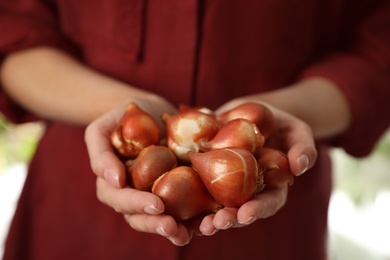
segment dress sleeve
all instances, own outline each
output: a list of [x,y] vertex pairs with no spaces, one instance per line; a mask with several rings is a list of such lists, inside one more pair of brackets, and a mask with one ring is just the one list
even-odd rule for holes
[[[0,3],[0,65],[6,56],[10,53],[29,48],[40,46],[49,46],[61,49],[65,51],[72,51],[72,46],[61,33],[57,16],[56,7],[53,3],[56,1],[20,0],[2,0]],[[18,123],[39,119],[38,117],[25,110],[17,104],[5,94],[0,84],[0,112],[13,122]]]
[[345,133],[330,140],[326,140],[330,145],[343,148],[349,154],[356,157],[360,157],[367,156],[372,150],[381,137],[390,125],[390,5],[390,1],[385,0],[376,6],[366,17],[345,30],[344,39],[348,38],[349,43],[346,49],[329,53],[319,61],[305,69],[301,76],[304,78],[316,76],[325,77],[336,83],[345,95],[349,104],[352,115],[352,123],[349,129]]

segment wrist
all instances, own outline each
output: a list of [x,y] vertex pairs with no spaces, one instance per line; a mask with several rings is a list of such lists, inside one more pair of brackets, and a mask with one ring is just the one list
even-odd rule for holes
[[290,93],[296,102],[297,104],[294,113],[300,118],[306,122],[312,127],[315,138],[329,138],[340,134],[347,130],[351,122],[351,114],[348,103],[346,98],[338,86],[331,81],[324,78],[315,77],[306,79],[291,86]]

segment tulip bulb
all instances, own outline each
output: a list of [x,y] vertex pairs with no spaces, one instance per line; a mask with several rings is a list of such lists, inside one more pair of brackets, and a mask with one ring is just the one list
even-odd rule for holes
[[205,213],[216,213],[222,206],[215,201],[207,191],[199,175],[191,168],[187,166],[179,166],[170,171],[163,174],[156,180],[152,188],[152,193],[153,193],[160,197],[164,204],[165,208],[164,212],[179,221],[183,221]]
[[111,136],[111,141],[113,145],[119,153],[126,157],[134,157],[138,155],[141,150],[150,145],[154,144],[158,144],[160,140],[160,129],[155,119],[148,114],[142,110],[134,103],[129,103],[126,108],[125,113],[119,121]]
[[264,183],[266,188],[269,189],[278,188],[287,185],[293,185],[294,180],[290,168],[288,159],[286,155],[280,151],[276,149],[270,148],[266,148],[264,147],[256,156],[258,163],[258,168],[262,171],[264,178]]
[[180,104],[178,109],[179,111],[179,113],[183,113],[189,111],[189,110],[193,110],[201,112],[205,114],[211,115],[211,116],[215,117],[215,116],[214,112],[210,109],[206,107],[202,106],[200,106],[192,107],[184,104]]
[[136,189],[146,191],[151,191],[152,186],[155,180],[160,176],[166,172],[169,171],[177,166],[177,161],[175,156],[171,150],[167,146],[154,145],[150,145],[142,150],[136,158],[127,161],[126,165],[128,180],[129,184]]
[[249,102],[250,103],[245,103],[238,106],[216,117],[218,120],[224,123],[228,123],[227,122],[237,118],[244,118],[256,124],[262,135],[268,138],[274,130],[275,126],[275,119],[270,109],[263,105],[259,103]]
[[167,144],[170,149],[172,149],[176,156],[183,161],[188,161],[188,157],[187,152],[192,151],[199,152],[199,147],[198,142],[203,139],[206,140],[213,138],[220,128],[220,123],[212,116],[199,111],[190,109],[178,114],[174,115],[163,114],[162,117],[166,125],[167,137]]
[[204,184],[209,192],[217,202],[225,206],[232,207],[239,207],[246,202],[263,189],[263,181],[261,172],[259,172],[256,159],[248,150],[240,148],[224,148],[222,149],[213,150],[203,153],[189,152],[189,158],[193,168],[198,172]]
[[217,149],[226,148],[230,147],[243,148],[247,150],[252,153],[254,153],[264,145],[265,139],[258,129],[256,125],[248,120],[242,118],[238,118],[228,122],[224,125],[221,128],[217,133],[214,138],[208,141],[203,139],[199,143],[200,151],[209,151],[213,149]]

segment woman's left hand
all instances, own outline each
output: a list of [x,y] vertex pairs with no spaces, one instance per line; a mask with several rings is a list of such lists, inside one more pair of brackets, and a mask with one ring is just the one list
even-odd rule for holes
[[[278,148],[287,154],[292,174],[298,176],[302,174],[313,166],[316,160],[317,156],[314,139],[311,129],[306,123],[290,114],[267,104],[261,103],[268,107],[272,112],[275,118],[276,127],[273,133],[269,138],[267,145]],[[261,218],[266,218],[272,216],[283,207],[287,200],[288,194],[288,187],[286,183],[286,186],[275,189],[268,189],[263,191],[252,199],[244,204],[239,208],[226,207],[220,210],[215,214],[206,216],[201,222],[198,230],[205,235],[213,235],[216,231],[236,227],[240,227],[248,225]],[[238,99],[228,103],[216,110],[217,115],[247,101],[244,99]]]

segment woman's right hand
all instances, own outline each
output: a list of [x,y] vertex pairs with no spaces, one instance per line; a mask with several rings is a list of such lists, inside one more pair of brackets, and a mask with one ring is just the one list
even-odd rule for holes
[[99,200],[123,215],[130,226],[134,229],[141,232],[154,233],[161,235],[167,238],[176,245],[185,245],[191,240],[192,234],[191,229],[185,227],[182,223],[178,223],[170,216],[163,214],[164,210],[164,205],[159,197],[149,192],[140,191],[132,188],[126,185],[126,178],[124,164],[116,155],[110,138],[112,132],[125,110],[125,105],[129,102],[134,102],[142,109],[154,117],[163,129],[163,125],[160,116],[164,112],[173,114],[177,112],[173,105],[161,98],[153,95],[151,98],[142,100],[130,100],[124,104],[94,120],[87,128],[85,134],[85,139],[92,169],[96,176],[97,196]]

